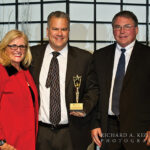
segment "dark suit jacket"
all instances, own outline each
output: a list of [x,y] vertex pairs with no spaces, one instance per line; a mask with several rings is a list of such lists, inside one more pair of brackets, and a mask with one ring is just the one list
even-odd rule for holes
[[[120,97],[120,132],[129,134],[132,133],[139,133],[137,132],[144,133],[150,129],[150,47],[143,45],[136,41],[133,51],[131,55],[129,63],[127,67],[126,73],[124,78],[123,85]],[[114,60],[114,56],[115,52],[116,44],[112,44],[112,45],[106,47],[99,50],[94,53],[93,58],[96,74],[97,72],[97,78],[100,90],[100,93],[99,104],[97,108],[96,114],[93,119],[92,127],[93,129],[99,127],[101,127],[103,133],[107,133],[107,126],[108,110],[110,91],[111,85],[112,75]],[[144,149],[142,146],[142,150]]]
[[[80,89],[80,98],[79,102],[83,102],[84,104],[84,110],[87,114],[87,117],[83,118],[75,117],[68,115],[69,117],[70,131],[73,143],[75,149],[82,150],[86,149],[86,148],[90,141],[90,132],[89,121],[91,120],[92,110],[95,105],[96,105],[98,97],[98,91],[96,83],[94,74],[93,73],[93,68],[91,64],[91,60],[92,56],[89,52],[82,50],[81,49],[69,46],[68,51],[67,71],[66,74],[66,87],[65,85],[66,91],[66,102],[68,113],[69,115],[69,104],[73,102],[75,102],[75,89],[73,83],[73,76],[77,75],[82,75],[82,79]],[[43,59],[45,50],[47,45],[39,45],[31,48],[33,59],[32,65],[30,69],[38,89],[39,89],[39,76]],[[46,67],[49,69],[49,66]]]

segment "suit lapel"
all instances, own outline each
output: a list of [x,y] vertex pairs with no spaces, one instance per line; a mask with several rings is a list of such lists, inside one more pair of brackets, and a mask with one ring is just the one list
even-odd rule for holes
[[132,80],[132,74],[133,76],[136,66],[137,68],[137,63],[140,59],[140,56],[139,51],[140,53],[139,48],[139,44],[136,42],[131,55],[127,68],[123,83],[123,88],[121,89],[124,89],[127,85],[129,82],[131,78]]
[[106,72],[106,84],[107,90],[106,88],[107,92],[106,93],[107,99],[109,99],[111,86],[112,78],[113,68],[114,62],[114,58],[116,45],[115,43],[112,48],[111,46],[109,53],[107,55],[107,61],[105,62],[107,62],[106,66],[105,66],[107,71]]
[[39,91],[39,78],[41,69],[44,56],[46,48],[47,45],[43,45],[37,49],[38,53],[36,54],[36,58],[34,66],[31,66],[35,69],[33,69],[34,73],[33,71],[35,82],[36,80],[36,84],[37,86]]
[[[66,99],[67,107],[69,107],[69,105],[70,101],[74,102],[72,101],[74,100],[69,98],[72,97],[72,91],[74,86],[73,83],[73,76],[77,74],[78,73],[78,69],[76,69],[77,67],[77,63],[75,62],[79,61],[76,56],[76,53],[73,47],[69,46],[68,47],[68,56],[67,65],[66,78],[65,85],[66,83],[65,87]],[[68,92],[69,91],[71,92]]]
[[69,46],[68,51],[68,56],[67,65],[66,80],[66,89],[68,87],[70,79],[71,81],[72,83],[73,81],[73,77],[75,70],[76,66],[77,68],[76,64],[76,60],[77,62],[73,48]]

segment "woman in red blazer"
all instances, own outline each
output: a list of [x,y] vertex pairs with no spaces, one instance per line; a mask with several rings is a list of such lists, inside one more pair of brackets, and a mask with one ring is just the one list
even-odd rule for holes
[[29,47],[27,36],[23,32],[16,30],[10,30],[5,36],[2,40],[0,44],[0,150],[35,150],[37,132],[38,130],[38,96],[36,87],[32,78],[27,68],[28,68],[30,64],[32,59]]

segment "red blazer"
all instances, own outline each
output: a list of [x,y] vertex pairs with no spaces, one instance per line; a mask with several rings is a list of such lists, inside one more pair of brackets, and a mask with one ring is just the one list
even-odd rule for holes
[[[38,95],[36,87],[32,78],[28,70],[22,70],[18,72],[13,66],[7,67],[3,67],[0,63],[0,139],[6,139],[7,143],[14,146],[17,150],[35,150],[35,145],[38,128]],[[34,94],[33,94],[34,99],[33,101],[32,95],[27,83],[29,83],[30,86]]]

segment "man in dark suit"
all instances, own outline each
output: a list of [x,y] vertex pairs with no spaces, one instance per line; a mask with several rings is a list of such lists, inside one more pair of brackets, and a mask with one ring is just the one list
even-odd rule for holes
[[[48,17],[47,35],[49,39],[49,43],[44,45],[40,45],[34,46],[31,49],[33,60],[31,68],[31,72],[36,84],[39,91],[40,108],[39,111],[39,129],[37,143],[37,150],[85,150],[90,143],[90,128],[89,123],[91,119],[92,111],[93,107],[96,105],[98,97],[98,90],[93,72],[93,68],[91,64],[92,55],[88,52],[75,47],[69,46],[68,41],[70,24],[69,17],[66,13],[58,11],[51,13]],[[75,103],[76,99],[76,91],[73,80],[73,76],[77,76],[81,77],[81,81],[79,89],[79,103],[83,103],[83,111],[70,111],[69,107],[70,103]],[[55,69],[59,68],[58,72],[52,74],[48,78],[49,72],[49,67],[52,63],[53,60],[54,65],[58,65],[52,68]],[[51,87],[47,87],[47,83],[50,77],[54,76],[53,79],[50,79]],[[53,105],[55,109],[51,112],[52,108],[51,106],[53,97],[55,100],[54,105]],[[59,110],[56,106],[56,102],[59,98]],[[54,119],[58,118],[57,123],[51,120],[52,118]],[[55,61],[53,58],[55,54],[59,54],[55,57]],[[55,117],[51,117],[53,113],[55,113]],[[60,74],[57,79],[56,74]],[[57,80],[60,82],[56,85]],[[57,115],[59,111],[60,115]],[[53,71],[51,69],[50,73]]]
[[139,43],[136,39],[136,35],[138,34],[138,21],[136,16],[132,12],[128,11],[121,11],[114,16],[112,23],[113,32],[116,43],[113,44],[96,51],[93,57],[94,64],[100,90],[100,96],[95,114],[93,120],[92,125],[92,129],[91,133],[93,140],[101,149],[108,150],[146,150],[150,149],[149,145],[150,145],[150,84],[150,49],[149,47]]

